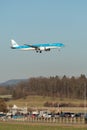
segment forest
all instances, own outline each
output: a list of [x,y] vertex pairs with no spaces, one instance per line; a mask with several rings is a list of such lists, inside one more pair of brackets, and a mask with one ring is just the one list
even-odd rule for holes
[[84,99],[84,96],[87,96],[87,79],[85,75],[82,74],[78,77],[71,76],[73,77],[68,77],[65,75],[62,77],[57,76],[43,77],[35,77],[29,78],[27,81],[23,81],[15,85],[9,86],[9,85],[5,87],[1,86],[0,87],[0,95],[2,95],[11,94],[13,98],[13,99],[26,98],[26,96],[31,95],[49,96],[54,97],[65,98],[69,98],[74,99],[72,98],[79,99]]

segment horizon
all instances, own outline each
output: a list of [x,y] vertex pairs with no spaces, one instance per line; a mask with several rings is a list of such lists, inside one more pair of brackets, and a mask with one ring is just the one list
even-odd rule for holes
[[3,84],[7,83],[8,85],[8,83],[14,81],[12,82],[17,81],[19,82],[29,80],[32,78],[45,78],[56,77],[57,76],[61,79],[65,76],[67,77],[65,78],[70,78],[75,77],[73,78],[78,78],[82,76],[85,76],[87,79],[87,76],[85,74],[81,74],[78,76],[73,76],[75,75],[69,76],[65,75],[61,76],[58,75],[52,76],[53,75],[49,76],[43,76],[31,77],[26,78],[22,79],[21,78],[17,79],[18,78],[11,79],[5,80],[7,81],[0,82],[0,85]]

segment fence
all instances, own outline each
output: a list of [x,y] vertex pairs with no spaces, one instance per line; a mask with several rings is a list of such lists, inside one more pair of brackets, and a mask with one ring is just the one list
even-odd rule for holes
[[85,124],[86,123],[84,117],[77,117],[79,118],[73,117],[74,118],[70,117],[62,117],[54,118],[56,117],[46,118],[41,118],[33,117],[35,118],[29,117],[22,117],[24,118],[12,119],[4,119],[3,121],[9,122],[9,121],[13,122],[17,122],[30,123],[28,122],[33,123],[54,123],[58,124],[56,123],[61,124]]

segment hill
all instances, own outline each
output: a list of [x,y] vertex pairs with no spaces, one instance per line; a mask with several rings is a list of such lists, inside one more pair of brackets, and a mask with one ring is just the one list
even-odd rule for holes
[[0,86],[5,86],[3,87],[9,86],[13,86],[21,82],[26,82],[28,80],[26,79],[12,79],[7,81],[6,81],[2,83],[0,83]]

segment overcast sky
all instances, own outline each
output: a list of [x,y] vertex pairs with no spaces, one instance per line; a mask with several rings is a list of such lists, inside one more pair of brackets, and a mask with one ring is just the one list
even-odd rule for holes
[[[23,79],[33,77],[44,76],[48,77],[49,76],[57,76],[55,75],[62,76],[64,75],[69,76],[79,76],[84,73],[87,77],[87,0],[0,0],[0,82],[3,82],[12,79]],[[43,43],[61,42],[65,44],[65,46],[60,52],[56,49],[49,52],[42,52],[41,54],[37,53],[34,51],[24,51],[12,50],[10,47],[10,40],[13,39],[20,45],[24,44]]]

